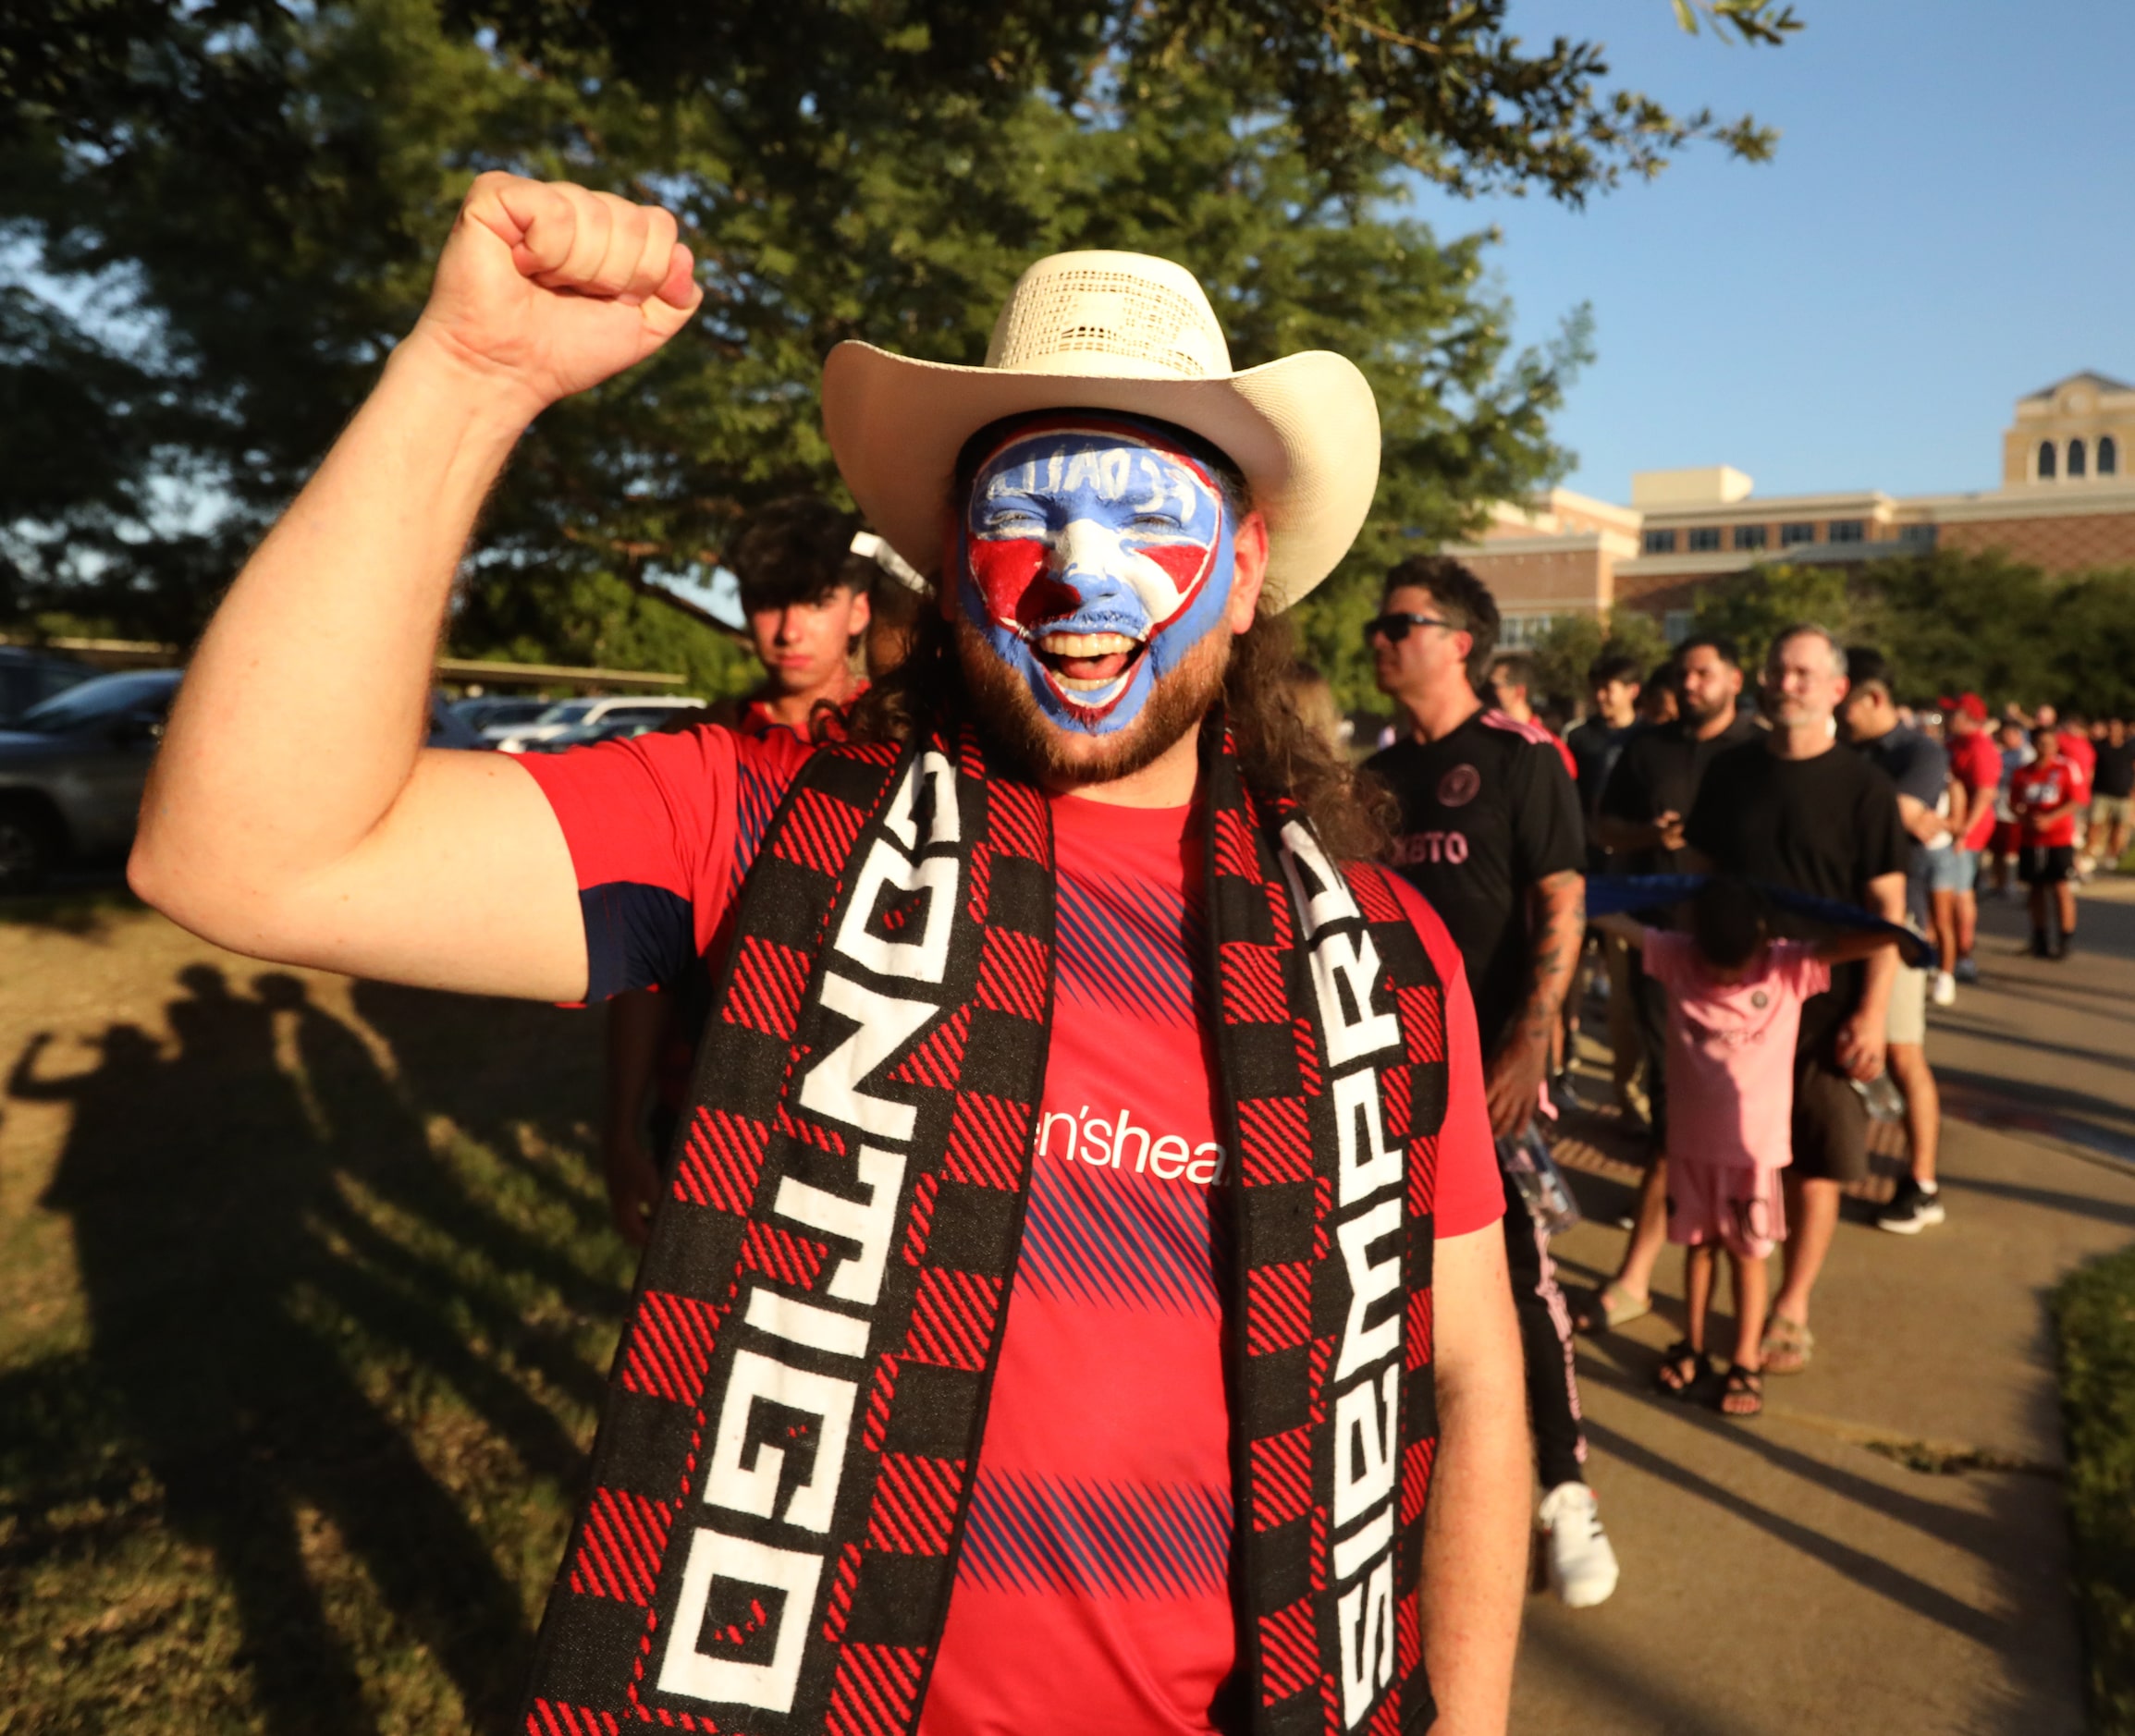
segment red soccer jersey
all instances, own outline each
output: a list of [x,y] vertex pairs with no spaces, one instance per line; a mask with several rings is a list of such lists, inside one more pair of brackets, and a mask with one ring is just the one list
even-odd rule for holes
[[[948,1620],[922,1717],[925,1736],[1037,1736],[1049,1731],[1210,1732],[1235,1661],[1230,1419],[1225,1395],[1231,1155],[1217,1137],[1213,1047],[1205,1002],[1202,877],[1195,809],[1129,809],[1072,797],[1053,801],[1057,874],[1055,1015],[1025,1228]],[[553,803],[579,870],[593,980],[605,994],[648,981],[653,967],[698,972],[723,949],[727,911],[770,810],[805,752],[790,738],[755,743],[707,729],[610,744],[526,763]],[[1446,985],[1450,1106],[1439,1143],[1435,1229],[1443,1238],[1485,1229],[1504,1204],[1482,1092],[1479,1047],[1458,950],[1418,894],[1391,881]]]
[[1962,849],[1977,850],[1985,848],[1994,827],[1994,805],[2002,771],[2001,751],[1984,730],[1974,730],[1971,734],[1955,737],[1948,745],[1951,772],[1966,789],[1969,798],[1968,817],[1959,844]]
[[2052,763],[2038,762],[2018,768],[2011,781],[2011,801],[2020,824],[2019,844],[2025,847],[2055,847],[2073,844],[2078,807],[2071,807],[2058,818],[2041,824],[2033,815],[2073,802],[2079,806],[2088,799],[2089,784],[2080,765],[2067,756],[2057,756]]

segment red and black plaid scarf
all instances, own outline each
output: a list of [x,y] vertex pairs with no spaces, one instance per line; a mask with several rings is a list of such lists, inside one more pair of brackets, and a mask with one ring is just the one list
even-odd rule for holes
[[[673,1185],[656,1216],[595,1449],[592,1484],[542,1627],[524,1727],[535,1736],[607,1736],[640,1724],[757,1736],[898,1736],[915,1730],[950,1599],[1017,1253],[1049,1040],[1054,905],[1049,814],[1042,795],[965,731],[906,748],[830,747],[813,756],[788,792],[744,889]],[[1420,1730],[1432,1719],[1417,1611],[1424,1507],[1437,1435],[1430,1366],[1433,1179],[1445,1094],[1442,985],[1379,870],[1331,864],[1297,812],[1246,793],[1226,739],[1211,728],[1204,759],[1211,978],[1221,1020],[1221,1134],[1235,1152],[1235,1462],[1242,1683],[1256,1733]]]

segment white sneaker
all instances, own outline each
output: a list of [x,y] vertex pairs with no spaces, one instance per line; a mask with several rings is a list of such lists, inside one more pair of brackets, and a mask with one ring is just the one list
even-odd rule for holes
[[1956,998],[1956,982],[1953,972],[1946,971],[1938,971],[1934,976],[1932,988],[1932,999],[1934,1006],[1945,1008],[1954,1005]]
[[1598,1517],[1596,1498],[1590,1488],[1581,1482],[1566,1482],[1547,1492],[1540,1506],[1537,1516],[1548,1537],[1547,1564],[1550,1584],[1567,1608],[1579,1608],[1600,1605],[1614,1593],[1620,1574],[1617,1559]]

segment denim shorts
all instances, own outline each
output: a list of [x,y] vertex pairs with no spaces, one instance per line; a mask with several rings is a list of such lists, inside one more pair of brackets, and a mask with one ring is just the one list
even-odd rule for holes
[[1950,846],[1925,850],[1930,891],[1963,893],[1973,891],[1976,882],[1979,852]]

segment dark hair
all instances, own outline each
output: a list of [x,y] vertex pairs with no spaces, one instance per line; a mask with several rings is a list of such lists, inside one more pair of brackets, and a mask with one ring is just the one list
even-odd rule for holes
[[1636,659],[1626,654],[1605,653],[1591,663],[1587,671],[1587,685],[1589,691],[1617,681],[1635,686],[1641,685],[1641,666]]
[[865,593],[875,565],[852,554],[850,545],[860,520],[816,495],[794,495],[773,501],[745,515],[723,550],[723,562],[737,577],[743,610],[749,612],[824,602],[838,588]]
[[1738,643],[1732,638],[1721,633],[1696,632],[1677,644],[1674,654],[1678,666],[1692,649],[1706,648],[1712,650],[1722,662],[1740,672],[1744,667]]
[[1453,628],[1472,637],[1466,669],[1471,685],[1479,689],[1485,684],[1500,632],[1500,615],[1494,597],[1482,581],[1462,563],[1445,556],[1419,555],[1407,557],[1389,569],[1380,587],[1381,605],[1395,588],[1413,587],[1425,589]]
[[1535,683],[1537,671],[1534,657],[1525,650],[1510,650],[1497,653],[1489,668],[1492,676],[1503,670],[1503,679],[1509,685],[1528,689],[1530,692]]
[[1696,946],[1706,961],[1719,969],[1738,969],[1748,962],[1766,935],[1767,914],[1764,897],[1753,884],[1732,876],[1716,875],[1709,879],[1692,899],[1691,924]]
[[1855,691],[1870,684],[1879,685],[1894,697],[1889,661],[1879,649],[1866,646],[1857,646],[1845,649],[1846,668]]
[[1672,657],[1655,666],[1645,680],[1644,687],[1649,690],[1663,689],[1672,691],[1679,691],[1680,673],[1678,663]]
[[890,630],[902,632],[913,630],[923,614],[933,612],[931,595],[915,589],[887,570],[870,562],[874,569],[868,589],[873,617]]

